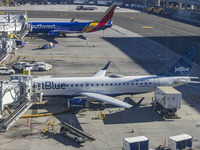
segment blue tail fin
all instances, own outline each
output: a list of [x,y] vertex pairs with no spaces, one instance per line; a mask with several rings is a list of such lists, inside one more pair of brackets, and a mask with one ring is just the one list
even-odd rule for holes
[[183,56],[182,54],[182,57],[174,64],[170,70],[161,74],[161,76],[188,76],[191,70],[194,59],[195,53],[196,55],[197,50],[193,45],[191,48],[187,49],[187,50]]

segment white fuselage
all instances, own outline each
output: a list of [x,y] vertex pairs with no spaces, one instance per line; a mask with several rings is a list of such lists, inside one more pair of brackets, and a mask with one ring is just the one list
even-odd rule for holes
[[43,95],[44,96],[75,96],[80,94],[78,93],[84,92],[97,93],[105,95],[115,96],[127,94],[134,94],[151,92],[155,90],[157,86],[171,86],[173,87],[181,85],[185,83],[177,83],[176,81],[182,80],[186,81],[190,81],[190,77],[166,77],[158,76],[152,75],[154,76],[133,76],[111,77],[75,77],[55,78],[47,77],[39,78],[35,78],[33,79],[34,85],[34,87],[38,87],[42,89]]

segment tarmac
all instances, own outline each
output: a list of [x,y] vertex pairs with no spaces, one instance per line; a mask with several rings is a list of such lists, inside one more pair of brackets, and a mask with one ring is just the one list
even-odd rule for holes
[[[47,117],[23,119],[19,119],[13,127],[8,132],[0,133],[0,150],[6,150],[10,149],[15,150],[21,150],[42,149],[46,150],[63,149],[70,150],[74,149],[93,150],[115,150],[122,149],[123,143],[123,138],[143,135],[150,139],[149,144],[149,148],[154,148],[164,144],[164,140],[171,136],[185,133],[193,136],[193,149],[197,150],[200,149],[200,107],[199,100],[200,96],[199,92],[200,86],[195,84],[181,86],[176,88],[183,94],[183,98],[181,108],[177,113],[180,119],[165,119],[160,116],[158,112],[154,111],[151,106],[152,99],[154,93],[141,94],[132,96],[128,95],[121,96],[117,98],[131,104],[136,103],[143,97],[145,98],[140,107],[130,109],[126,109],[108,105],[104,111],[89,109],[84,109],[79,112],[72,112],[54,116],[55,118]],[[163,72],[176,62],[180,56],[166,47],[154,41],[144,37],[136,33],[116,25],[114,25],[111,29],[87,34],[70,34],[65,37],[60,37],[53,39],[49,38],[45,35],[31,37],[27,37],[26,40],[29,41],[24,48],[18,48],[16,55],[7,57],[3,62],[7,67],[11,67],[12,63],[19,61],[43,61],[52,64],[53,69],[47,72],[30,72],[34,77],[39,76],[68,77],[83,76],[91,76],[106,65],[108,61],[112,61],[107,73],[108,76],[112,74],[133,75],[138,75],[159,74]],[[72,124],[90,134],[97,140],[95,141],[78,144],[71,140],[62,136],[59,132],[59,122],[67,122]],[[30,114],[50,112],[58,112],[66,110],[66,99],[58,97],[44,100],[49,100],[45,106],[34,106],[25,113]],[[49,134],[47,135],[39,134],[43,131],[50,120],[56,121],[57,125],[54,129],[55,135]],[[38,47],[49,42],[57,43],[54,49],[41,49]],[[194,63],[191,76],[199,76],[200,72],[200,67]],[[98,119],[99,113],[105,113],[105,120]],[[1,79],[8,79],[10,76],[1,76]]]

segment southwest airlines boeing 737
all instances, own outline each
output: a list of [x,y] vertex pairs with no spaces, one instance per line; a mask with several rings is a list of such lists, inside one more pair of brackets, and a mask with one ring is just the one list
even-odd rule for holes
[[41,77],[33,79],[34,85],[42,89],[43,96],[65,96],[70,97],[83,96],[97,100],[101,103],[106,102],[114,105],[129,108],[133,106],[131,105],[112,97],[115,96],[129,94],[133,95],[134,94],[151,92],[155,90],[157,86],[170,86],[174,87],[190,83],[200,83],[200,82],[196,81],[200,78],[196,77],[190,77],[188,76],[192,67],[193,60],[195,55],[197,51],[195,47],[190,47],[186,52],[175,64],[170,70],[166,72],[159,75],[132,76],[113,75],[109,76],[105,76],[108,67],[110,62],[101,70],[96,73],[91,77],[71,77],[53,78]]
[[112,19],[116,5],[114,4],[112,4],[107,10],[101,18],[92,22],[75,22],[73,21],[74,19],[71,20],[71,22],[30,22],[28,23],[31,28],[31,31],[28,33],[48,33],[49,36],[56,37],[60,35],[58,34],[75,33],[87,33],[96,31],[103,30],[112,26]]

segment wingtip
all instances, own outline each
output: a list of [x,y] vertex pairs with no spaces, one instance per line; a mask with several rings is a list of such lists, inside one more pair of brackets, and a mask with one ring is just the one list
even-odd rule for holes
[[129,108],[127,109],[133,108],[133,105],[128,104],[125,108]]
[[101,70],[107,70],[107,69],[109,66],[111,61],[107,62],[109,63]]

